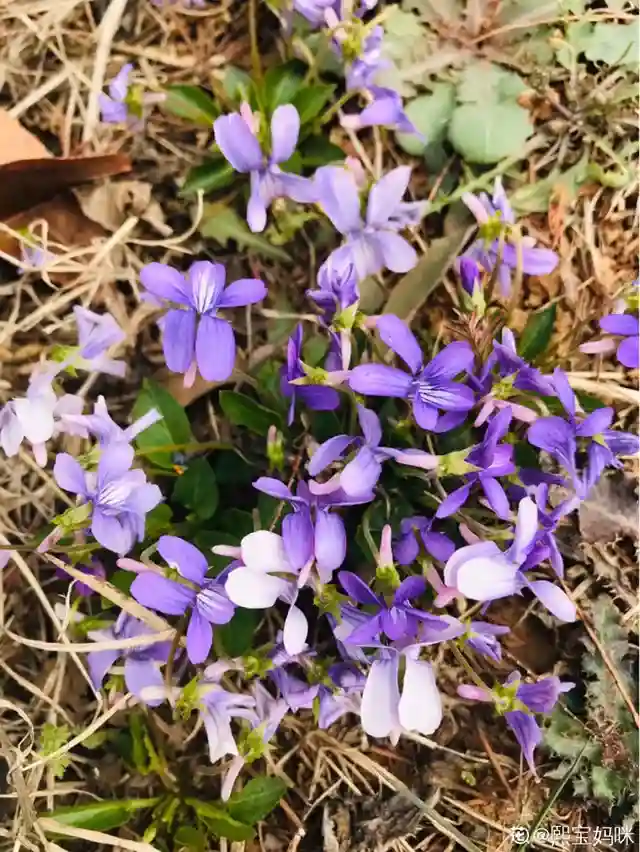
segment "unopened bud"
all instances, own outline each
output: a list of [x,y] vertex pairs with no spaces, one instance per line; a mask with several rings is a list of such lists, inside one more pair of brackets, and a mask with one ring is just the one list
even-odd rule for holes
[[285,456],[284,449],[284,442],[283,433],[273,425],[269,427],[267,439],[267,456],[270,468],[280,471],[284,469]]

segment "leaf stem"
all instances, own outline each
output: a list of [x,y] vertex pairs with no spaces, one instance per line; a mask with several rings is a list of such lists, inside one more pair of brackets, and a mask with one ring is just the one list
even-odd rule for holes
[[248,8],[249,23],[249,30],[251,49],[251,57],[253,76],[256,83],[262,83],[263,75],[261,61],[258,43],[257,24],[258,6],[258,0],[250,0]]

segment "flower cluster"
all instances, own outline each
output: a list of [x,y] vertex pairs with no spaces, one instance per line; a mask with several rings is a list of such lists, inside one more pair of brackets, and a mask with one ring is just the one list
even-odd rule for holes
[[[151,708],[167,703],[200,713],[213,763],[231,756],[221,793],[227,798],[242,767],[261,756],[285,715],[312,709],[321,728],[353,713],[369,736],[396,740],[405,733],[433,734],[444,715],[436,661],[448,647],[463,657],[476,681],[458,688],[461,699],[491,702],[510,726],[532,771],[541,733],[535,715],[547,713],[572,685],[553,676],[525,684],[517,671],[491,690],[474,670],[478,655],[500,665],[507,626],[493,622],[493,602],[517,594],[562,622],[576,620],[576,606],[561,582],[564,567],[556,532],[587,496],[604,471],[640,449],[638,436],[612,429],[616,412],[607,406],[586,412],[562,369],[546,374],[519,354],[514,333],[470,308],[441,346],[391,313],[365,317],[359,308],[362,280],[383,271],[405,272],[416,266],[417,252],[401,232],[419,225],[428,208],[424,201],[405,201],[412,171],[401,165],[369,183],[352,162],[322,167],[306,178],[285,169],[297,146],[301,120],[293,104],[283,104],[266,118],[247,107],[215,119],[215,144],[237,172],[250,176],[247,222],[253,232],[265,229],[270,205],[278,196],[316,205],[339,234],[341,244],[323,261],[308,297],[319,313],[314,324],[327,341],[321,366],[304,362],[304,324],[291,333],[280,370],[283,478],[257,475],[247,500],[269,499],[276,510],[269,521],[256,509],[253,531],[213,545],[210,559],[192,540],[192,518],[156,540],[146,532],[146,517],[165,497],[136,458],[135,439],[161,417],[154,409],[125,428],[115,423],[102,396],[87,414],[82,396],[60,393],[63,376],[79,369],[122,377],[125,365],[110,351],[126,339],[113,318],[76,307],[79,344],[36,368],[24,397],[11,400],[0,410],[0,446],[13,456],[27,439],[39,464],[47,464],[46,442],[64,432],[93,442],[82,456],[59,452],[52,467],[57,486],[75,497],[75,504],[56,519],[40,550],[64,550],[65,540],[118,554],[120,568],[136,573],[129,590],[137,611],[168,617],[175,641],[156,641],[149,625],[122,611],[110,626],[87,633],[97,648],[88,657],[93,687],[123,688],[112,665],[124,658],[124,687]],[[165,365],[190,385],[198,375],[219,384],[231,378],[237,358],[232,309],[249,308],[269,296],[263,281],[253,278],[227,283],[223,264],[202,260],[184,272],[162,263],[149,263],[140,274],[145,299],[159,309]],[[462,285],[473,297],[487,278],[498,280],[501,298],[509,295],[512,272],[541,275],[555,269],[557,255],[522,235],[500,181],[491,196],[463,196],[478,222],[478,234],[457,261]],[[375,86],[374,76],[383,66],[380,25],[362,22],[375,3],[359,3],[348,20],[337,0],[296,0],[293,7],[315,26],[327,26],[336,50],[344,58],[348,90],[368,93],[372,101],[348,128],[383,123],[407,130],[393,93]],[[250,610],[269,611],[269,627],[257,628],[252,648],[243,657],[226,654],[220,635]],[[626,367],[638,366],[638,319],[618,312],[600,321],[604,332],[624,337],[617,356]],[[102,105],[105,120],[120,121],[129,114],[128,73],[122,71]],[[94,585],[106,570],[92,562],[83,573]],[[326,413],[322,441],[313,434],[318,411]],[[495,316],[505,316],[497,299]]]

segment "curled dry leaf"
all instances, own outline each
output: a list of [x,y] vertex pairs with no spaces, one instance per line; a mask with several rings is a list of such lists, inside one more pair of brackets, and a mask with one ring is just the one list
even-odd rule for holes
[[[66,158],[55,158],[39,140],[6,112],[0,110],[0,220],[14,230],[22,229],[35,219],[43,219],[48,223],[51,239],[66,245],[87,245],[95,238],[104,236],[104,230],[84,216],[69,189],[94,179],[129,172],[132,167],[129,158],[121,154]],[[20,253],[19,242],[3,232],[0,236],[0,250],[17,257]]]
[[79,188],[74,192],[86,217],[110,231],[116,231],[126,220],[129,216],[136,216],[149,224],[164,237],[170,236],[174,231],[166,224],[163,211],[158,202],[152,198],[152,187],[150,183],[136,180],[123,180],[117,182]]
[[584,541],[591,543],[607,543],[624,536],[636,539],[638,528],[638,506],[632,480],[621,474],[601,478],[592,489],[587,499],[580,504],[579,513],[580,530]]

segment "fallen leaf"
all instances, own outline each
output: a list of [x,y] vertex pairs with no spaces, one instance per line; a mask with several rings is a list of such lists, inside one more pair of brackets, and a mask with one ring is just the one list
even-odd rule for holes
[[109,231],[117,231],[130,215],[136,216],[149,224],[164,237],[170,236],[174,231],[166,224],[163,211],[158,202],[152,198],[152,187],[150,183],[136,180],[123,180],[113,183],[104,183],[94,187],[81,187],[74,192],[85,216]]
[[622,474],[602,477],[592,489],[587,499],[581,502],[579,509],[579,523],[583,540],[589,543],[609,543],[620,537],[626,536],[636,540],[638,525],[638,513],[637,500],[632,482]]
[[[97,224],[84,216],[75,198],[68,190],[72,187],[94,179],[131,171],[131,164],[127,156],[121,154],[66,158],[55,158],[39,140],[5,111],[0,110],[0,220],[15,230],[23,229],[36,219],[46,220],[51,239],[64,245],[89,245],[93,239],[105,236],[105,231]],[[20,241],[5,232],[0,237],[0,250],[15,257],[20,257]]]
[[62,191],[94,179],[125,173],[131,170],[130,158],[120,154],[87,157],[65,158],[56,159],[49,156],[39,159],[23,159],[0,165],[0,219],[5,220],[52,198]]

